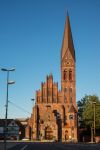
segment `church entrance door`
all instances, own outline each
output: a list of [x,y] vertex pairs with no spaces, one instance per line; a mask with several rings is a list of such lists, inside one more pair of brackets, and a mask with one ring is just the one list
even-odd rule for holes
[[47,126],[45,129],[45,138],[46,140],[50,140],[53,139],[53,132],[51,128],[52,127]]

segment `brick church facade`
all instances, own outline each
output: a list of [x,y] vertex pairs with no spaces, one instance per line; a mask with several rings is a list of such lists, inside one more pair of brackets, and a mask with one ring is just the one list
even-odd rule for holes
[[26,137],[33,139],[44,140],[52,140],[54,139],[58,141],[68,141],[72,140],[77,141],[77,116],[76,95],[76,87],[75,66],[75,53],[72,36],[69,18],[67,15],[66,19],[62,44],[61,53],[61,90],[58,90],[58,83],[53,82],[53,78],[52,74],[46,77],[46,82],[41,83],[41,89],[37,91],[36,92],[36,100],[34,108],[33,106],[31,117],[29,118],[28,125],[26,129]]

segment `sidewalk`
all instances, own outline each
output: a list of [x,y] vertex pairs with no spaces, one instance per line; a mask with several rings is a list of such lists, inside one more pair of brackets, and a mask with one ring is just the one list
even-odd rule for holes
[[[16,145],[17,143],[17,141],[7,141],[6,145],[7,149],[12,147]],[[0,150],[4,150],[4,141],[0,141]]]

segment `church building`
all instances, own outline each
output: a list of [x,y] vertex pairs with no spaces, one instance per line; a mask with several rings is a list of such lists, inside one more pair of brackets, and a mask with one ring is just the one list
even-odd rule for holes
[[33,106],[31,117],[29,118],[28,125],[26,129],[26,137],[33,139],[40,140],[47,140],[68,141],[77,141],[77,115],[76,94],[76,86],[75,65],[75,61],[76,61],[75,57],[75,53],[72,36],[70,23],[69,16],[67,15],[65,23],[65,25],[62,43],[61,54],[61,90],[58,90],[58,83],[53,82],[53,75],[51,74],[46,77],[46,81],[42,83],[41,82],[41,86],[40,90],[36,91],[36,100],[34,108]]

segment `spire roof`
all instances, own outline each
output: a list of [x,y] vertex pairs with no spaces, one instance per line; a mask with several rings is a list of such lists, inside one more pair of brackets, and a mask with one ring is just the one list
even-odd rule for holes
[[61,53],[61,58],[62,60],[68,48],[69,50],[70,51],[73,58],[75,61],[75,52],[74,48],[72,35],[71,31],[70,22],[69,18],[68,13],[67,13],[65,25],[63,39]]

